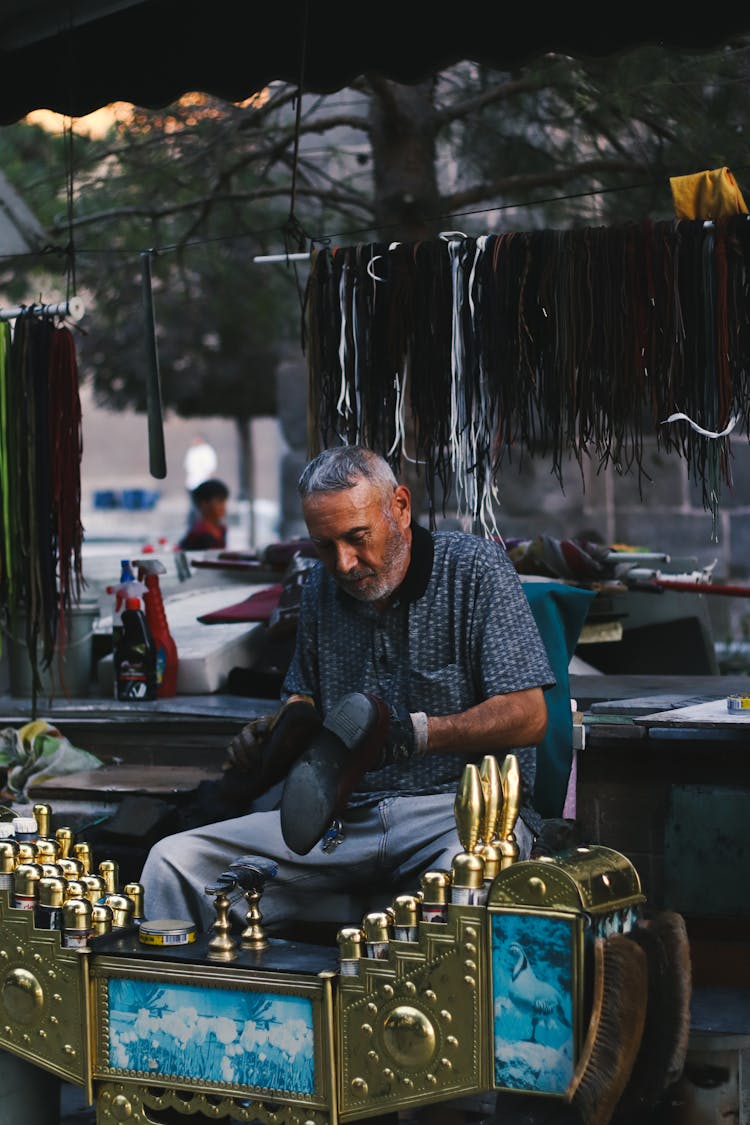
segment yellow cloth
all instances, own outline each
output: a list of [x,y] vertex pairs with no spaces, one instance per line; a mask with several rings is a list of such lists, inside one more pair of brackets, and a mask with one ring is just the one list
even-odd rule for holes
[[714,220],[724,217],[741,213],[747,214],[748,210],[737,182],[727,166],[716,169],[686,176],[670,177],[670,183],[677,220],[690,219]]

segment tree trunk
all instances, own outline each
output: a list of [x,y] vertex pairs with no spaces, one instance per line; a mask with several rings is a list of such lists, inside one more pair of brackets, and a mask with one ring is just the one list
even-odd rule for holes
[[370,117],[376,220],[381,240],[413,241],[435,237],[439,230],[439,195],[436,172],[436,117],[433,101],[434,83],[432,79],[416,85],[403,85],[373,75],[369,80],[372,95],[370,101]]
[[254,511],[255,491],[255,472],[252,435],[252,419],[245,417],[235,419],[238,439],[238,460],[239,464],[238,481],[238,500],[245,500],[249,502],[248,542],[248,546],[255,547],[255,515]]
[[[402,85],[377,76],[367,76],[371,89],[370,116],[376,220],[381,241],[412,241],[435,238],[440,229],[440,199],[436,170],[436,138],[437,124],[433,100],[434,82],[430,80],[414,85]],[[413,509],[417,517],[422,509],[426,492],[424,472],[418,474],[415,464],[402,457],[401,476],[412,492]],[[406,448],[412,452],[415,447],[413,419],[406,418]]]

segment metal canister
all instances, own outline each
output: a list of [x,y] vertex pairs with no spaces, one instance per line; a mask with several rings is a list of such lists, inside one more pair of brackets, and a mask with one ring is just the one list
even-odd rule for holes
[[55,839],[39,836],[35,844],[37,861],[44,863],[56,863],[60,856],[59,845]]
[[110,933],[113,928],[113,912],[110,906],[103,902],[99,902],[92,906],[92,935],[97,936]]
[[61,856],[56,862],[62,873],[64,878],[69,880],[74,879],[79,879],[83,873],[81,862],[75,859]]
[[64,878],[62,870],[57,864],[44,861],[36,860],[37,864],[41,867],[42,873],[42,877],[47,878]]
[[389,954],[390,936],[390,919],[386,911],[374,911],[363,916],[362,929],[365,939],[367,956],[376,959],[387,959]]
[[132,919],[133,923],[139,923],[143,921],[145,917],[144,897],[145,893],[143,885],[137,882],[130,882],[123,887],[123,894],[132,900],[134,907]]
[[92,855],[90,845],[85,842],[74,843],[72,849],[72,853],[75,858],[79,859],[82,864],[84,874],[90,874],[92,870]]
[[104,900],[106,893],[106,888],[104,880],[101,876],[87,873],[80,876],[80,880],[86,889],[86,896],[93,905]]
[[99,875],[104,879],[107,894],[118,894],[119,872],[118,865],[116,861],[109,859],[100,862],[98,868]]
[[87,899],[71,897],[64,902],[62,909],[62,945],[66,948],[87,948],[92,932],[92,917],[93,909],[91,904]]
[[451,886],[451,873],[443,870],[434,870],[423,873],[420,880],[423,895],[422,910],[422,919],[427,922],[443,922],[447,920]]
[[12,900],[13,888],[14,884],[13,875],[17,862],[18,843],[13,839],[9,838],[0,840],[0,890],[4,890],[8,892],[10,902]]
[[143,921],[139,928],[139,941],[143,944],[154,946],[172,947],[190,944],[196,940],[196,926],[192,922],[179,919],[156,919],[148,921]]
[[12,822],[15,838],[20,842],[35,842],[39,834],[36,819],[32,817],[15,817]]
[[17,842],[17,865],[25,863],[36,863],[36,847],[34,841],[22,840]]
[[65,883],[63,878],[43,876],[38,883],[38,897],[34,911],[34,925],[40,929],[61,930],[62,926],[62,910],[65,894]]
[[76,898],[86,898],[86,888],[81,880],[75,879],[66,879],[65,896],[65,900]]
[[112,928],[117,929],[129,927],[132,923],[134,908],[133,900],[124,895],[118,893],[110,894],[105,895],[105,902],[110,908],[112,912]]
[[420,904],[414,895],[404,894],[396,897],[393,902],[394,922],[394,938],[398,940],[414,942],[418,940],[418,928],[420,909]]
[[14,885],[13,906],[20,909],[34,910],[38,900],[38,888],[42,873],[41,867],[34,863],[25,863],[16,867],[14,874]]
[[39,837],[49,838],[51,830],[52,809],[50,805],[45,803],[38,803],[33,805],[32,813],[37,825],[37,833]]
[[483,905],[486,901],[489,888],[485,885],[485,875],[484,862],[481,856],[472,852],[461,852],[456,855],[452,862],[451,895],[451,903],[462,905]]
[[480,844],[476,850],[478,855],[480,855],[484,864],[484,874],[485,884],[488,890],[501,868],[502,854],[499,848],[491,842]]
[[362,929],[355,927],[344,927],[337,933],[337,942],[339,950],[339,959],[341,976],[357,976],[359,971],[359,962],[362,955],[364,936]]
[[65,859],[71,857],[71,853],[74,834],[72,828],[65,826],[61,826],[56,829],[55,834],[56,839],[60,848],[60,856]]

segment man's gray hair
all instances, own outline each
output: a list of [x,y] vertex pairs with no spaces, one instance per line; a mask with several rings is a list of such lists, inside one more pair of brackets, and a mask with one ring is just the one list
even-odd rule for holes
[[390,495],[398,482],[388,462],[378,454],[362,446],[351,445],[337,447],[325,450],[316,456],[305,468],[298,480],[298,493],[303,500],[313,494],[342,491],[353,487],[363,478],[383,491],[384,495]]

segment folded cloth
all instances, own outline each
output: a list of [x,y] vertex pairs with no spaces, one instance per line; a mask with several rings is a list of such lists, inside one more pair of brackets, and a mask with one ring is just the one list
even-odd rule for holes
[[249,622],[268,622],[272,614],[277,607],[284,588],[281,583],[270,586],[256,593],[241,601],[220,609],[199,616],[197,620],[204,624],[236,623]]
[[7,728],[0,731],[0,767],[7,769],[7,790],[17,797],[26,798],[29,786],[51,778],[84,770],[91,770],[103,766],[103,762],[88,752],[72,745],[57,728],[45,720],[40,719],[26,724],[19,729]]
[[316,549],[311,539],[307,538],[297,539],[270,544],[262,551],[262,562],[277,568],[284,569],[297,554],[302,557],[315,559],[319,557]]
[[738,184],[727,166],[694,174],[669,178],[675,211],[675,215],[678,220],[713,220],[742,213],[747,214],[748,210]]

